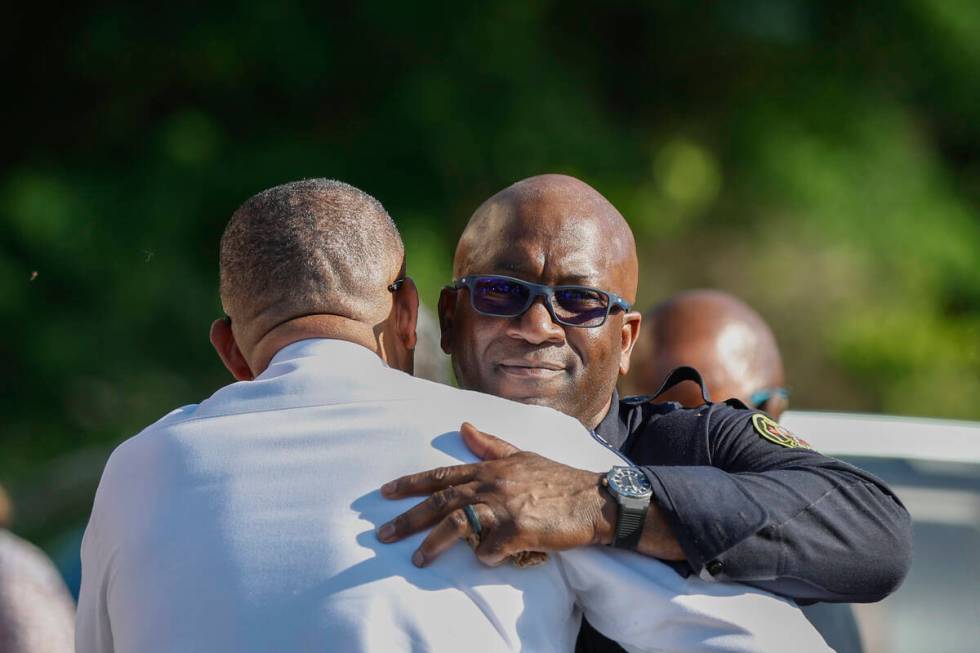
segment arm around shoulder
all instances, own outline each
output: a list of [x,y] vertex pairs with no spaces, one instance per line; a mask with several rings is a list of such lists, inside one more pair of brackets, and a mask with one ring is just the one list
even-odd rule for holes
[[909,568],[911,551],[911,523],[907,510],[886,484],[862,470],[811,450],[806,442],[759,413],[715,405],[698,417],[696,435],[705,448],[696,465],[647,466],[647,471],[694,573],[703,577],[747,583],[801,601],[870,602],[879,600],[898,588]]

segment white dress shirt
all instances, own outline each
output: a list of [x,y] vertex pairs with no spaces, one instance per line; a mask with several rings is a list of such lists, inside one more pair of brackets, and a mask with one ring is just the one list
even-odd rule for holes
[[409,561],[423,534],[387,546],[376,539],[375,529],[418,501],[381,499],[379,485],[404,474],[476,460],[456,432],[464,419],[520,447],[579,468],[604,471],[623,460],[593,439],[575,420],[554,411],[431,383],[389,368],[369,349],[339,340],[305,340],[282,349],[257,379],[227,386],[199,405],[179,408],[118,447],[107,463],[82,545],[83,574],[77,626],[78,652],[399,651],[572,651],[582,610],[597,628],[633,651],[828,651],[794,604],[752,588],[680,578],[670,567],[637,554],[593,547],[562,553],[544,565],[524,569],[483,566],[462,542],[422,570]]

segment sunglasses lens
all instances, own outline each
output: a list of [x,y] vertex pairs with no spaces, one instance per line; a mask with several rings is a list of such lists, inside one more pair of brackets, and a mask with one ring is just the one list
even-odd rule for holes
[[750,397],[749,402],[752,407],[765,410],[767,406],[771,401],[778,400],[786,401],[789,397],[789,390],[781,387],[775,388],[767,388],[754,392]]
[[471,295],[474,308],[483,313],[500,316],[514,316],[523,312],[527,305],[530,294],[530,288],[520,282],[496,277],[484,277],[476,280],[473,285]]
[[[523,314],[529,307],[533,298],[545,292],[536,290],[533,286],[521,281],[502,277],[488,276],[473,278],[467,284],[470,288],[471,301],[474,309],[481,313],[495,316],[512,317]],[[553,318],[562,324],[579,327],[593,327],[603,324],[609,312],[610,297],[604,292],[590,288],[565,286],[553,288]]]
[[554,309],[559,320],[568,324],[586,327],[599,325],[604,321],[608,313],[609,297],[604,293],[594,290],[583,288],[556,288],[554,293],[555,303]]

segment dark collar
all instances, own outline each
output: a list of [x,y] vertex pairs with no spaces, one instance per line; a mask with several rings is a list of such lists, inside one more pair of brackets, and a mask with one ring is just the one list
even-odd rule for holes
[[607,413],[596,428],[595,432],[612,447],[618,450],[622,448],[627,439],[629,434],[629,430],[626,424],[620,418],[620,400],[617,389],[613,391],[609,409]]

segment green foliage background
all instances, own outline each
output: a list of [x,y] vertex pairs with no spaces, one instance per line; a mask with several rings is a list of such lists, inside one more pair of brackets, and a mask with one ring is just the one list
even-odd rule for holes
[[113,1],[55,11],[40,5],[23,8],[0,25],[7,93],[0,175],[0,282],[2,434],[0,481],[14,489],[21,530],[42,541],[85,516],[107,449],[177,405],[197,401],[228,380],[207,342],[207,324],[218,314],[216,252],[220,231],[237,204],[259,189],[300,177],[325,176],[347,180],[379,197],[404,230],[411,270],[430,306],[449,275],[452,246],[467,217],[484,198],[519,178],[547,171],[571,173],[596,186],[622,210],[638,235],[642,267],[640,308],[683,288],[711,286],[733,291],[757,307],[773,325],[784,351],[796,407],[980,418],[980,3],[915,0],[855,3],[842,1],[638,2],[362,3],[355,8],[283,0],[275,3],[170,3],[161,7]]

